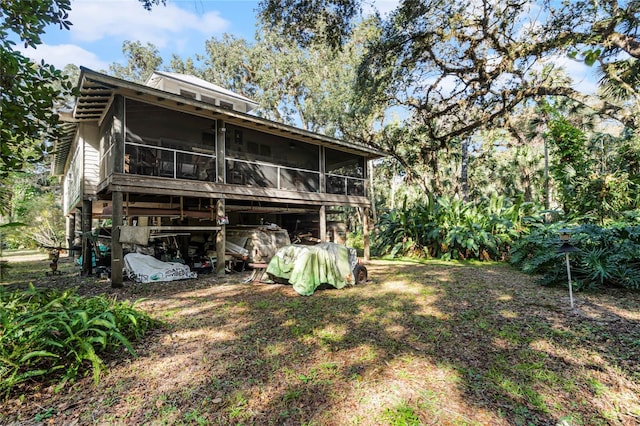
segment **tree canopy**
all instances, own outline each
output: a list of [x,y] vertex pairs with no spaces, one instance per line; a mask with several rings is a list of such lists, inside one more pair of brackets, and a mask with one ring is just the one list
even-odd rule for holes
[[119,78],[137,82],[144,83],[151,75],[162,64],[163,60],[159,54],[158,48],[148,42],[145,47],[138,41],[127,41],[123,42],[122,50],[123,54],[127,60],[127,64],[124,66],[118,63],[114,63],[109,66],[109,70],[111,74]]
[[[0,0],[0,109],[1,113],[0,120],[0,178],[5,177],[10,170],[20,170],[25,162],[34,162],[40,160],[46,149],[45,141],[57,135],[58,116],[53,109],[53,105],[61,96],[61,92],[52,83],[65,81],[60,71],[45,63],[37,64],[14,49],[15,42],[10,39],[10,35],[16,36],[26,46],[34,47],[41,43],[41,36],[48,24],[57,24],[62,29],[68,29],[71,23],[67,20],[70,7],[70,0],[39,1],[31,2]],[[62,90],[69,90],[71,86],[63,83]]]
[[[507,0],[469,2],[461,0],[404,0],[387,16],[374,15],[379,19],[379,36],[368,39],[359,62],[352,118],[374,106],[385,115],[401,110],[401,119],[389,127],[378,128],[375,136],[360,139],[387,151],[403,165],[405,171],[427,189],[441,193],[447,175],[456,170],[442,170],[455,159],[451,154],[469,148],[468,140],[486,132],[506,130],[502,137],[521,147],[529,137],[524,130],[538,121],[536,142],[542,138],[544,123],[533,117],[526,123],[522,119],[537,107],[550,102],[565,111],[579,106],[602,120],[614,120],[637,132],[640,106],[638,71],[640,1],[552,1],[534,2]],[[262,0],[260,17],[271,27],[307,47],[320,43],[340,50],[349,42],[357,22],[363,18],[367,2],[360,0],[320,0],[312,2],[297,0]],[[558,63],[571,59],[595,67],[601,76],[599,93],[583,93],[573,85]],[[522,155],[531,151],[517,148]]]
[[[382,23],[381,36],[369,45],[369,53],[360,66],[360,93],[371,100],[407,107],[423,124],[430,140],[443,144],[455,137],[468,134],[488,124],[496,123],[510,111],[528,99],[553,95],[569,97],[584,103],[629,125],[636,126],[636,116],[617,103],[596,102],[568,86],[555,84],[548,74],[541,72],[543,64],[552,64],[555,57],[568,55],[591,64],[598,64],[605,82],[617,82],[616,87],[627,95],[637,97],[638,91],[636,68],[640,45],[637,35],[640,3],[636,0],[621,2],[610,0],[601,2],[577,1],[533,3],[509,0],[470,2],[459,0],[404,0]],[[333,46],[343,44],[348,38],[363,3],[359,0],[321,0],[312,2],[289,0],[264,0],[261,4],[262,18],[305,46],[314,40],[322,40]],[[324,14],[315,13],[317,9],[325,10]]]

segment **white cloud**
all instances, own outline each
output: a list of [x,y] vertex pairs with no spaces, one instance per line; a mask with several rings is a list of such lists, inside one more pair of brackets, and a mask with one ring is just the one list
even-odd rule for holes
[[52,45],[43,44],[38,46],[37,50],[31,49],[22,49],[22,53],[28,57],[39,63],[43,58],[47,64],[54,65],[57,69],[62,69],[68,64],[81,65],[96,70],[104,70],[108,69],[108,64],[97,57],[97,55],[78,46],[70,44]]
[[229,27],[229,22],[220,16],[220,12],[212,11],[201,14],[193,13],[169,3],[165,6],[155,6],[152,11],[146,11],[138,0],[77,0],[72,3],[72,8],[69,18],[73,23],[70,33],[72,41],[79,43],[98,41],[108,38],[114,38],[122,41],[127,40],[154,43],[158,48],[175,47],[173,41],[178,39],[186,33],[193,33],[195,37],[199,38],[226,31]]
[[151,43],[162,51],[191,56],[195,47],[200,48],[204,46],[204,41],[214,34],[228,31],[230,22],[220,16],[220,12],[191,10],[185,5],[184,9],[168,2],[166,6],[155,6],[152,11],[146,11],[138,0],[73,0],[69,18],[72,23],[70,30],[61,30],[56,27],[50,27],[43,38],[44,43],[36,49],[21,49],[24,54],[38,62],[42,59],[60,69],[70,63],[84,66],[96,70],[107,70],[111,63],[122,58],[121,48],[124,40],[139,41],[143,44]]

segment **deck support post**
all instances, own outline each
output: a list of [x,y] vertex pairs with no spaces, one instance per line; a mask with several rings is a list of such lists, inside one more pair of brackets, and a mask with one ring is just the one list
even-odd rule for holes
[[226,236],[226,225],[225,220],[226,216],[225,209],[225,199],[218,199],[216,203],[217,216],[218,224],[220,228],[216,235],[216,255],[217,259],[216,264],[216,274],[219,278],[225,275],[225,268]]
[[[123,214],[124,200],[123,192],[119,191],[112,191],[112,228],[111,251],[111,288],[119,288],[123,287],[123,252],[122,243],[120,243],[120,232],[124,218]],[[112,168],[114,173],[124,173],[125,143],[125,99],[121,96],[116,96],[114,100],[114,117],[112,133],[113,135],[113,146],[112,148],[113,160]]]
[[327,232],[326,211],[326,207],[324,204],[320,206],[319,215],[319,238],[322,242],[326,242],[327,240]]
[[93,255],[92,242],[89,241],[91,231],[92,219],[92,200],[89,198],[83,200],[82,207],[82,220],[81,224],[82,240],[82,267],[81,276],[90,276],[92,273],[92,263]]
[[66,225],[65,232],[66,246],[68,250],[68,256],[73,258],[74,254],[73,248],[74,242],[75,220],[75,214],[70,214],[66,216]]
[[123,268],[124,264],[123,259],[123,249],[122,244],[120,241],[120,232],[123,221],[123,193],[119,191],[112,192],[112,203],[113,207],[112,216],[112,228],[111,251],[111,288],[123,288]]

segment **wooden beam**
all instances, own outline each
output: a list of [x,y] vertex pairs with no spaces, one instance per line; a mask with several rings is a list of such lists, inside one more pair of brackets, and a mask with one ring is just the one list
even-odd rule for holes
[[216,141],[216,183],[225,183],[226,168],[225,161],[226,131],[225,122],[221,120],[216,120],[216,135],[215,139]]
[[82,240],[82,267],[81,276],[90,276],[92,273],[92,260],[93,256],[92,243],[88,241],[91,230],[92,218],[91,214],[92,206],[91,208],[92,202],[89,198],[82,201],[82,222],[81,226]]
[[319,234],[320,232],[319,238],[322,242],[326,242],[327,240],[327,234],[326,207],[327,206],[323,205],[320,207],[319,216]]
[[99,192],[118,191],[152,195],[169,195],[179,193],[186,197],[200,197],[212,199],[223,198],[231,200],[243,200],[298,205],[319,205],[323,204],[349,206],[370,206],[370,200],[364,196],[350,196],[335,194],[308,192],[301,192],[271,188],[251,187],[220,183],[177,179],[127,174],[113,175],[98,188]]
[[68,253],[68,257],[73,257],[73,245],[75,225],[75,214],[71,214],[66,216],[66,225],[65,232],[66,246],[69,248]]
[[319,165],[320,177],[319,181],[320,189],[320,193],[326,194],[326,169],[325,164],[326,166],[325,155],[325,149],[323,146],[319,146]]
[[221,230],[221,226],[185,226],[177,225],[173,226],[169,225],[167,226],[149,226],[148,228],[152,231],[166,231],[187,232],[210,231],[217,231]]
[[216,266],[216,275],[220,277],[225,276],[225,264],[226,242],[226,224],[221,223],[221,220],[226,217],[225,206],[225,199],[218,199],[216,208],[217,212],[217,216],[221,229],[217,232],[216,237],[216,255],[217,259]]
[[114,192],[112,195],[112,204],[114,208],[112,216],[112,227],[111,250],[111,284],[112,288],[123,288],[123,248],[120,242],[120,232],[123,221],[123,194],[120,192]]

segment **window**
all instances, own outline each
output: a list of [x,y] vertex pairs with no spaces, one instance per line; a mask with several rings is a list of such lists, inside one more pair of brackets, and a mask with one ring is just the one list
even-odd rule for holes
[[212,105],[216,105],[216,99],[208,96],[202,95],[201,96],[201,101]]
[[196,99],[196,93],[189,91],[181,89],[180,90],[180,95],[184,97],[192,99]]
[[225,109],[232,110],[234,109],[234,105],[233,104],[228,102],[220,101],[220,107]]

